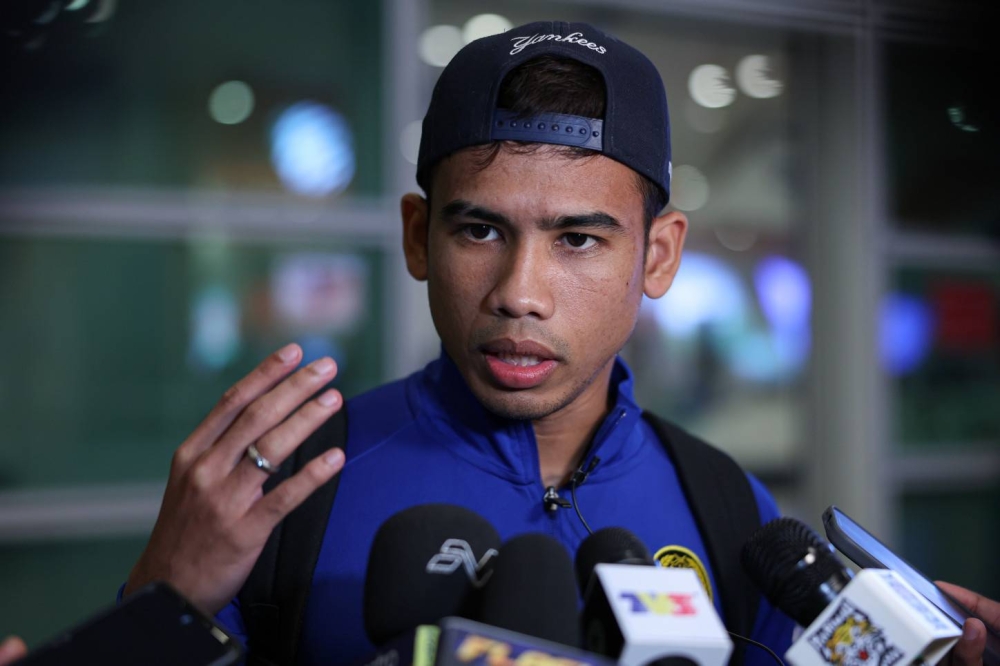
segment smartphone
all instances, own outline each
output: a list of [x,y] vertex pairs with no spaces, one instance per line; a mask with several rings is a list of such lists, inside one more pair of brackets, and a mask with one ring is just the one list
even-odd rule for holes
[[1000,666],[1000,633],[988,623],[941,590],[931,580],[889,549],[875,537],[835,506],[830,505],[823,514],[823,521],[827,538],[842,553],[860,567],[889,569],[903,576],[913,588],[954,621],[956,625],[962,626],[966,618],[973,617],[981,620],[987,628],[987,640],[983,666]]
[[100,664],[104,666],[225,666],[237,663],[243,656],[242,645],[165,583],[154,583],[137,591],[118,604],[99,613],[40,647],[21,660],[15,662],[15,666],[64,666],[76,664]]

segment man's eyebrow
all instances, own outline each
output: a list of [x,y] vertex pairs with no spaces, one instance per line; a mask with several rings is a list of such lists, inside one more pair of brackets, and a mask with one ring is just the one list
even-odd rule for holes
[[589,213],[563,216],[542,220],[539,224],[539,228],[545,231],[582,228],[599,229],[615,233],[626,233],[624,226],[613,216],[607,213],[597,211]]
[[450,221],[458,217],[471,218],[480,220],[486,223],[511,226],[510,219],[500,213],[475,205],[470,202],[459,199],[447,203],[442,209],[441,215],[443,219]]
[[[623,225],[613,216],[605,212],[595,211],[595,212],[561,216],[542,219],[537,223],[539,230],[548,231],[570,229],[600,229],[614,233],[628,233]],[[465,200],[458,199],[447,203],[442,209],[441,215],[444,220],[451,221],[457,218],[472,218],[490,224],[512,226],[510,219],[501,213],[473,204]]]

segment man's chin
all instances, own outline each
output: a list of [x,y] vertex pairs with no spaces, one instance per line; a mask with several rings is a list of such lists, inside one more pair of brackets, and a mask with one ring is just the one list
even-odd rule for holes
[[539,396],[533,391],[505,391],[489,388],[491,389],[473,391],[479,402],[490,412],[502,418],[514,420],[527,420],[531,421],[543,418],[558,410],[561,406],[557,400],[547,399]]

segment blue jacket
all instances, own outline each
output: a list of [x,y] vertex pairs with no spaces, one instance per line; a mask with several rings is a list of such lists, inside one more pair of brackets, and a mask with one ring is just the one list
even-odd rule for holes
[[[373,652],[362,622],[363,587],[368,554],[376,531],[387,518],[408,507],[429,502],[460,504],[480,514],[492,523],[504,540],[524,532],[542,532],[559,540],[573,556],[587,533],[574,511],[546,512],[542,500],[543,492],[536,441],[530,422],[505,420],[485,410],[470,391],[452,361],[445,355],[404,380],[388,384],[348,401],[346,461],[314,575],[301,636],[298,662],[310,666],[347,664]],[[652,553],[667,545],[681,545],[693,551],[707,567],[709,560],[670,459],[633,399],[633,376],[623,360],[617,359],[611,376],[613,407],[596,434],[588,456],[600,456],[600,463],[577,492],[578,505],[592,529],[620,525],[640,536]],[[790,646],[793,622],[762,599],[752,637],[781,654]],[[779,516],[773,499],[758,481],[750,476],[762,523]],[[245,631],[236,600],[220,612],[218,619],[245,641]],[[755,666],[773,663],[763,651],[749,648],[746,663]]]

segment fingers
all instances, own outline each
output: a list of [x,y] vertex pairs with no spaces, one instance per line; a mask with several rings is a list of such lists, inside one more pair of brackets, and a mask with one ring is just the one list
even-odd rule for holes
[[970,618],[965,621],[962,635],[950,653],[952,666],[982,666],[986,642],[986,631],[982,622],[974,618]]
[[942,581],[935,581],[935,584],[945,592],[986,622],[990,626],[1000,631],[1000,602],[989,599],[977,593],[960,586]]
[[286,346],[271,355],[246,376],[230,388],[222,397],[209,414],[177,450],[174,457],[174,465],[182,472],[204,453],[208,450],[250,403],[273,388],[296,367],[302,356],[302,349],[294,343]]
[[270,391],[254,400],[233,423],[208,454],[205,463],[217,473],[229,473],[241,460],[248,446],[279,425],[306,400],[336,375],[336,365],[332,358],[324,357],[297,371]]
[[328,451],[312,460],[296,474],[283,482],[261,498],[247,514],[247,518],[252,524],[254,531],[261,531],[267,534],[286,516],[322,485],[330,480],[344,467],[344,451],[335,448]]
[[10,636],[0,643],[0,666],[5,666],[20,658],[24,657],[27,653],[27,648],[23,640],[16,636]]
[[[304,441],[335,413],[339,410],[343,403],[342,395],[336,389],[328,389],[315,399],[308,402],[300,408],[281,425],[273,429],[257,441],[256,445],[258,452],[274,465],[282,465],[300,444]],[[229,492],[242,502],[249,496],[258,492],[262,480],[266,479],[267,473],[259,470],[248,460],[239,462],[228,480],[230,487]]]

